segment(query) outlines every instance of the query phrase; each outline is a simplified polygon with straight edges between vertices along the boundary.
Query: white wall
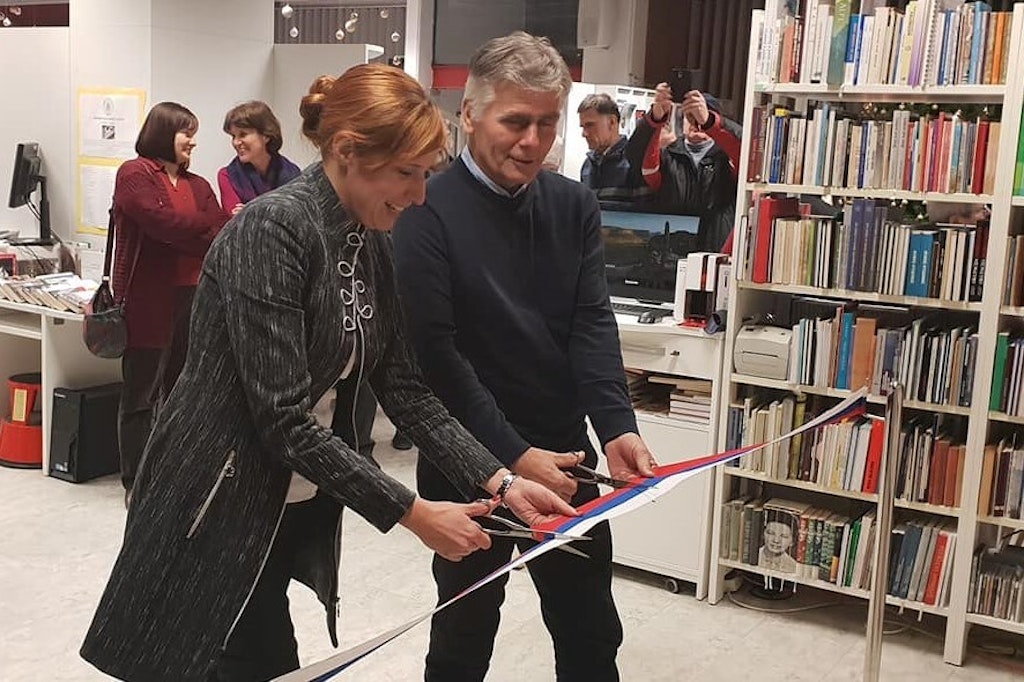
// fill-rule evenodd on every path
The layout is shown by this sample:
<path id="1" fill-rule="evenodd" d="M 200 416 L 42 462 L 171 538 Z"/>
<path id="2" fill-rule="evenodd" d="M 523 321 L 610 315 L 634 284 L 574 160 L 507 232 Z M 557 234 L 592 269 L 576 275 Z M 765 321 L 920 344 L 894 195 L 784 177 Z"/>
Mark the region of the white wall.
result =
<path id="1" fill-rule="evenodd" d="M 24 236 L 38 235 L 38 222 L 27 207 L 11 209 L 7 207 L 16 143 L 26 141 L 40 142 L 51 212 L 52 231 L 65 238 L 73 232 L 73 193 L 68 170 L 70 163 L 71 117 L 70 102 L 66 95 L 70 86 L 69 65 L 69 29 L 55 28 L 8 28 L 0 30 L 0 64 L 4 67 L 0 86 L 4 90 L 0 102 L 0 229 L 19 229 Z"/>
<path id="2" fill-rule="evenodd" d="M 200 129 L 190 170 L 206 178 L 216 190 L 216 173 L 235 156 L 228 137 L 222 130 L 224 116 L 230 108 L 246 100 L 257 99 L 272 102 L 274 85 L 271 59 L 273 48 L 273 0 L 152 0 L 152 59 L 150 106 L 161 101 L 177 101 L 193 111 L 200 120 Z"/>
<path id="3" fill-rule="evenodd" d="M 606 4 L 616 12 L 614 16 L 602 17 L 602 21 L 610 21 L 615 28 L 611 44 L 606 48 L 583 48 L 582 81 L 592 83 L 612 83 L 624 85 L 638 85 L 643 82 L 646 44 L 646 29 L 648 14 L 648 0 L 622 0 Z"/>
<path id="4" fill-rule="evenodd" d="M 284 141 L 282 153 L 296 164 L 302 167 L 319 158 L 318 150 L 301 134 L 302 121 L 299 112 L 299 105 L 315 78 L 324 75 L 339 75 L 351 66 L 367 62 L 367 44 L 312 45 L 298 44 L 276 44 L 273 51 L 274 95 L 271 104 L 282 125 Z"/>

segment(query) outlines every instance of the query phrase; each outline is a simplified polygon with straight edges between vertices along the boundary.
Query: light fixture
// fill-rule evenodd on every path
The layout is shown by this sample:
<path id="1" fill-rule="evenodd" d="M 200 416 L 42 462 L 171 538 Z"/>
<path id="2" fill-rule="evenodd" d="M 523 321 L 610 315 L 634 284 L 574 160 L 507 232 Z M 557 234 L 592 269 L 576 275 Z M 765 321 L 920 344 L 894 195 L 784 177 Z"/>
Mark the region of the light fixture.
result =
<path id="1" fill-rule="evenodd" d="M 281 7 L 280 11 L 282 16 L 287 19 L 292 17 L 294 10 L 289 3 L 287 3 Z"/>
<path id="2" fill-rule="evenodd" d="M 13 16 L 21 16 L 22 12 L 22 8 L 19 6 L 9 6 L 8 13 Z"/>
<path id="3" fill-rule="evenodd" d="M 345 40 L 344 39 L 346 35 L 344 30 L 340 28 L 336 31 L 335 36 L 336 40 L 339 41 Z"/>
<path id="4" fill-rule="evenodd" d="M 291 38 L 297 38 L 299 35 L 299 29 L 294 26 L 289 30 L 289 34 Z"/>
<path id="5" fill-rule="evenodd" d="M 12 23 L 11 19 L 2 12 L 0 12 L 0 23 L 4 27 L 11 27 Z"/>
<path id="6" fill-rule="evenodd" d="M 353 11 L 350 15 L 348 20 L 344 23 L 344 28 L 348 33 L 352 33 L 356 30 L 358 23 L 359 16 L 357 12 Z"/>
<path id="7" fill-rule="evenodd" d="M 396 31 L 390 35 L 391 42 L 398 43 L 401 38 L 400 32 Z"/>
<path id="8" fill-rule="evenodd" d="M 389 9 L 385 8 L 382 8 L 379 13 L 380 18 L 385 19 L 389 18 L 390 14 Z"/>

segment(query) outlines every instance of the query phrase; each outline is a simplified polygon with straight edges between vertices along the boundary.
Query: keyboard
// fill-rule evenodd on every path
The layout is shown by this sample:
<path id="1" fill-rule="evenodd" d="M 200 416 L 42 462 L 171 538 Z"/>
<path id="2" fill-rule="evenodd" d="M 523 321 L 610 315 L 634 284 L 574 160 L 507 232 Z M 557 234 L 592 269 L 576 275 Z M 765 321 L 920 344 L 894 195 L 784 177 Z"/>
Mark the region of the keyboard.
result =
<path id="1" fill-rule="evenodd" d="M 614 312 L 620 314 L 629 314 L 638 316 L 643 313 L 648 312 L 655 316 L 655 319 L 659 320 L 664 317 L 672 315 L 673 311 L 662 307 L 632 303 L 613 301 L 611 304 Z"/>

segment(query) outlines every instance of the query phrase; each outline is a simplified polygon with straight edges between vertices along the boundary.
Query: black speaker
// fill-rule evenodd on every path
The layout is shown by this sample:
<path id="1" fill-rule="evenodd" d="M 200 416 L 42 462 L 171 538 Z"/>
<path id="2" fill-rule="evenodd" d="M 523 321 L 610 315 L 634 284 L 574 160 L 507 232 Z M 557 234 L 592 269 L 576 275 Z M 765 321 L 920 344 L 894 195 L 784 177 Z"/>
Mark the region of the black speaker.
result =
<path id="1" fill-rule="evenodd" d="M 118 407 L 122 384 L 115 383 L 81 389 L 56 388 L 53 392 L 50 444 L 49 475 L 64 480 L 77 483 L 119 471 L 119 452 L 117 430 Z"/>

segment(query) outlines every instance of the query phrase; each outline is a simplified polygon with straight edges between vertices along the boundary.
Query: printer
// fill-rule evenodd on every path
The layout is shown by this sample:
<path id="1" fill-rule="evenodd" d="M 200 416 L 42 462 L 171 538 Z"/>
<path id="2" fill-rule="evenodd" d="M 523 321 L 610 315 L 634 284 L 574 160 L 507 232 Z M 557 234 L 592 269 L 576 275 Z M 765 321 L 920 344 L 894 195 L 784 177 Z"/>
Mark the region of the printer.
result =
<path id="1" fill-rule="evenodd" d="M 788 373 L 792 334 L 790 329 L 772 326 L 752 325 L 744 325 L 738 332 L 734 346 L 734 366 L 737 373 L 758 377 L 784 381 L 788 380 Z"/>

